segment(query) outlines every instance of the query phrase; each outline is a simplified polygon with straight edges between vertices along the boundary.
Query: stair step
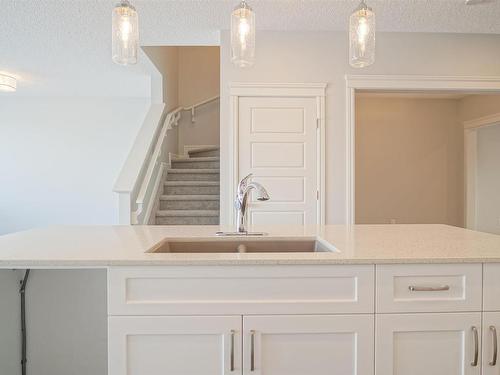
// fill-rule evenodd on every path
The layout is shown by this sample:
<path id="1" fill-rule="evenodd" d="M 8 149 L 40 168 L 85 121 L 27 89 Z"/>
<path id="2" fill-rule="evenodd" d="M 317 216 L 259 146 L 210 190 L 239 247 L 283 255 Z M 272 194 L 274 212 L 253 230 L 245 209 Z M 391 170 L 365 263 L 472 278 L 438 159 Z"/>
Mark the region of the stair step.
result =
<path id="1" fill-rule="evenodd" d="M 194 157 L 192 158 L 177 158 L 171 160 L 172 169 L 220 169 L 220 157 Z"/>
<path id="2" fill-rule="evenodd" d="M 217 174 L 219 173 L 219 169 L 213 168 L 206 168 L 194 169 L 194 170 L 189 168 L 185 169 L 177 168 L 167 168 L 167 171 L 170 173 L 183 174 L 181 173 L 200 174 Z"/>
<path id="3" fill-rule="evenodd" d="M 181 163 L 201 162 L 216 161 L 220 161 L 220 157 L 188 157 L 190 158 L 182 157 L 178 157 L 180 158 L 175 158 L 171 160 L 172 162 Z"/>
<path id="4" fill-rule="evenodd" d="M 219 181 L 166 181 L 164 184 L 164 195 L 219 195 Z"/>
<path id="5" fill-rule="evenodd" d="M 219 216 L 219 211 L 217 210 L 159 210 L 156 215 L 158 217 L 177 217 L 182 216 L 184 217 L 189 216 L 193 217 L 210 216 Z"/>
<path id="6" fill-rule="evenodd" d="M 159 210 L 156 215 L 156 223 L 166 225 L 217 225 L 219 222 L 219 210 Z"/>
<path id="7" fill-rule="evenodd" d="M 221 184 L 217 181 L 166 181 L 163 183 L 167 186 L 217 186 L 217 187 Z"/>
<path id="8" fill-rule="evenodd" d="M 156 217 L 156 224 L 159 225 L 219 225 L 219 216 L 212 216 L 182 217 L 183 216 L 177 217 L 171 217 L 168 216 L 164 217 Z"/>
<path id="9" fill-rule="evenodd" d="M 167 168 L 167 180 L 172 181 L 219 181 L 219 169 L 210 169 L 202 168 L 198 169 L 194 168 L 186 169 L 179 169 Z"/>
<path id="10" fill-rule="evenodd" d="M 220 154 L 220 147 L 216 146 L 213 146 L 209 147 L 202 147 L 188 151 L 188 155 L 191 157 L 204 157 L 219 156 Z"/>
<path id="11" fill-rule="evenodd" d="M 160 210 L 219 210 L 220 208 L 219 195 L 161 195 L 160 198 Z"/>
<path id="12" fill-rule="evenodd" d="M 219 195 L 162 195 L 161 197 L 160 195 L 160 200 L 165 201 L 206 201 L 208 200 L 217 201 L 221 198 L 220 197 Z"/>

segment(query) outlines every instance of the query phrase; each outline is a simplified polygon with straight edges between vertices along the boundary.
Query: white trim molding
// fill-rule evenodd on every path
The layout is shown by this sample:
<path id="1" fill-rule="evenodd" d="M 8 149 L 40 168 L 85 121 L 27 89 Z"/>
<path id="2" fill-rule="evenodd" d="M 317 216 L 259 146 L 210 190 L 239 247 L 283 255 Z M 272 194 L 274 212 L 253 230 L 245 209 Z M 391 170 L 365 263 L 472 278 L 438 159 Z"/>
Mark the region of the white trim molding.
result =
<path id="1" fill-rule="evenodd" d="M 423 90 L 428 91 L 462 91 L 472 93 L 491 92 L 500 91 L 500 77 L 475 76 L 436 76 L 390 75 L 345 75 L 346 87 L 346 201 L 346 207 L 345 220 L 347 224 L 355 224 L 355 94 L 356 90 L 413 91 Z M 470 126 L 474 126 L 471 122 Z"/>
<path id="2" fill-rule="evenodd" d="M 239 112 L 239 97 L 246 97 L 250 96 L 259 97 L 273 96 L 286 97 L 312 97 L 316 98 L 318 119 L 318 141 L 319 149 L 317 150 L 318 160 L 318 178 L 317 185 L 319 193 L 318 206 L 318 224 L 325 224 L 326 213 L 325 204 L 326 200 L 325 183 L 325 160 L 326 156 L 325 125 L 325 102 L 327 83 L 266 83 L 234 82 L 229 84 L 230 107 L 230 120 L 232 134 L 231 138 L 230 152 L 233 156 L 229 164 L 229 181 L 232 183 L 225 196 L 228 202 L 232 202 L 236 193 L 235 190 L 238 183 L 239 167 L 239 152 L 238 148 L 239 140 L 239 136 L 238 132 L 239 126 L 238 116 Z M 229 224 L 234 224 L 235 218 L 233 205 L 229 204 L 226 214 L 229 219 Z"/>
<path id="3" fill-rule="evenodd" d="M 474 119 L 463 122 L 464 134 L 464 152 L 465 184 L 465 214 L 466 228 L 471 229 L 477 229 L 477 179 L 478 147 L 477 143 L 478 139 L 478 130 L 483 128 L 500 124 L 500 113 L 494 114 Z"/>
<path id="4" fill-rule="evenodd" d="M 474 129 L 483 127 L 488 126 L 496 125 L 496 124 L 500 123 L 500 113 L 495 113 L 497 114 L 494 114 L 478 118 L 466 121 L 463 122 L 464 129 Z"/>

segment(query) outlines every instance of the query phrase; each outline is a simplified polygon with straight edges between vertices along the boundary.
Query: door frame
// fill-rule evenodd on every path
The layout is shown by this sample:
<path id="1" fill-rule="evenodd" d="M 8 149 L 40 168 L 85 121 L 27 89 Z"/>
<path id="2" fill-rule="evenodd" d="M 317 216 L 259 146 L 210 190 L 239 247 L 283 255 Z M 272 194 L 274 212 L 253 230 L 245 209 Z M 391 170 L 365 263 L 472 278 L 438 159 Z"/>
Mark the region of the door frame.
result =
<path id="1" fill-rule="evenodd" d="M 500 91 L 500 77 L 478 76 L 430 76 L 408 75 L 345 75 L 346 87 L 346 125 L 345 129 L 346 135 L 346 172 L 345 176 L 346 186 L 346 201 L 345 224 L 355 224 L 355 90 L 370 90 L 427 91 L 456 91 L 473 92 L 477 93 L 484 92 Z"/>
<path id="2" fill-rule="evenodd" d="M 294 97 L 315 98 L 317 107 L 317 140 L 319 146 L 317 152 L 317 187 L 319 194 L 317 204 L 317 220 L 318 224 L 325 225 L 325 154 L 325 100 L 327 83 L 253 83 L 231 82 L 229 92 L 230 100 L 230 120 L 232 135 L 230 139 L 232 151 L 232 159 L 229 163 L 229 180 L 232 184 L 227 191 L 225 198 L 228 202 L 232 202 L 236 194 L 236 187 L 238 183 L 239 167 L 239 97 Z M 235 210 L 232 204 L 229 203 L 226 214 L 229 219 L 229 223 L 234 225 L 235 221 Z"/>
<path id="3" fill-rule="evenodd" d="M 465 193 L 465 222 L 466 228 L 476 230 L 477 228 L 477 165 L 477 132 L 481 129 L 492 126 L 500 125 L 500 112 L 495 114 L 481 117 L 463 122 L 464 134 L 464 157 Z"/>

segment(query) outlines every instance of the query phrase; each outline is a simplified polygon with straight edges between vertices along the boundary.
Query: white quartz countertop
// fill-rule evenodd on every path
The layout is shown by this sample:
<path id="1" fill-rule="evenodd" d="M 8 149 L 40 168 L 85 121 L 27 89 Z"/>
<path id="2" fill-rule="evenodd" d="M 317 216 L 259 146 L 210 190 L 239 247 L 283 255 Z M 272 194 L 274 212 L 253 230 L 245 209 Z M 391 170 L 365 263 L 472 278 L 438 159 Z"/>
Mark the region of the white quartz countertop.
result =
<path id="1" fill-rule="evenodd" d="M 147 253 L 146 251 L 161 240 L 187 237 L 196 240 L 221 239 L 214 232 L 221 230 L 229 231 L 233 228 L 214 226 L 59 226 L 37 229 L 0 236 L 0 268 L 70 268 L 147 265 L 247 265 L 270 264 L 359 264 L 500 262 L 500 236 L 443 225 L 368 225 L 340 226 L 333 225 L 320 227 L 274 226 L 251 229 L 267 231 L 269 235 L 261 239 L 286 238 L 291 239 L 318 238 L 335 251 L 311 253 L 223 253 L 213 254 Z"/>

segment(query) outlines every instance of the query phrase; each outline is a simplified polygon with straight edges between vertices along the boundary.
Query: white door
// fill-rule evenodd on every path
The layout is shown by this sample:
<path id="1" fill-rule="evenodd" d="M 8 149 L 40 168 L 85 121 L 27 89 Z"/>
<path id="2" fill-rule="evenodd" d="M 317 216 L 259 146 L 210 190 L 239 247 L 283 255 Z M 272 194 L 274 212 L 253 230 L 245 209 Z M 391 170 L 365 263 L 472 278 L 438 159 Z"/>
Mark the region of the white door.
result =
<path id="1" fill-rule="evenodd" d="M 481 354 L 481 313 L 444 313 L 442 314 L 385 314 L 377 315 L 376 322 L 376 375 L 480 375 Z"/>
<path id="2" fill-rule="evenodd" d="M 499 341 L 500 337 L 500 312 L 488 312 L 483 314 L 483 354 L 482 358 L 483 368 L 483 375 L 500 375 Z"/>
<path id="3" fill-rule="evenodd" d="M 310 375 L 373 375 L 374 315 L 368 315 L 319 315 L 315 316 L 311 315 L 283 316 L 243 316 L 244 338 L 243 370 L 244 375 Z"/>
<path id="4" fill-rule="evenodd" d="M 242 320 L 241 316 L 185 317 L 109 317 L 109 324 L 108 350 L 109 358 L 109 375 L 157 375 L 162 374 L 181 375 L 236 375 L 241 374 L 241 328 Z"/>
<path id="5" fill-rule="evenodd" d="M 238 110 L 238 151 L 239 155 L 238 180 L 253 172 L 253 179 L 263 184 L 272 198 L 266 202 L 259 202 L 253 197 L 249 209 L 249 224 L 318 224 L 319 160 L 319 131 L 317 127 L 319 117 L 317 99 L 313 97 L 239 97 Z"/>

